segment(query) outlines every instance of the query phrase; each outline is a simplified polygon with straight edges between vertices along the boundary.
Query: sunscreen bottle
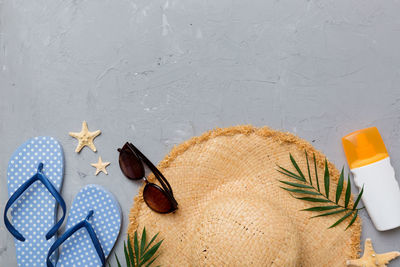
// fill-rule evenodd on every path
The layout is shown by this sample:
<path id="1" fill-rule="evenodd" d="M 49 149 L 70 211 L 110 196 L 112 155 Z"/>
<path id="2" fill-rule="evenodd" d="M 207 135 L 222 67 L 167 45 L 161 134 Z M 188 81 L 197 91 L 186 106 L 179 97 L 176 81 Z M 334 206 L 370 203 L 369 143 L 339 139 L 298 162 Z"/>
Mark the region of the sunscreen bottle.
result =
<path id="1" fill-rule="evenodd" d="M 395 177 L 394 170 L 390 162 L 390 158 L 387 151 L 384 143 L 376 127 L 372 127 L 353 132 L 343 137 L 342 140 L 344 151 L 347 158 L 348 164 L 353 175 L 355 184 L 360 190 L 364 185 L 364 191 L 362 199 L 371 219 L 377 230 L 382 231 L 389 230 L 400 226 L 400 192 L 399 185 Z"/>

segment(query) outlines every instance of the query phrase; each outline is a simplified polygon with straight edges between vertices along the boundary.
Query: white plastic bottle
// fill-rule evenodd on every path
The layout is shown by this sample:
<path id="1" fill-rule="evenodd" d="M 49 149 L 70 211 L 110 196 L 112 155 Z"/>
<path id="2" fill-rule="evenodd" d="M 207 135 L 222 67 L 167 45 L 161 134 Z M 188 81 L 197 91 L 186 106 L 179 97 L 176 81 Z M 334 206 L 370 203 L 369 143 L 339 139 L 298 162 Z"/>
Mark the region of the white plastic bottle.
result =
<path id="1" fill-rule="evenodd" d="M 364 192 L 362 198 L 364 204 L 377 230 L 384 231 L 392 229 L 400 226 L 400 188 L 395 176 L 394 170 L 390 162 L 390 158 L 387 151 L 384 143 L 376 127 L 371 127 L 354 132 L 347 135 L 342 138 L 342 142 L 349 166 L 354 178 L 354 182 L 360 190 L 364 185 Z"/>

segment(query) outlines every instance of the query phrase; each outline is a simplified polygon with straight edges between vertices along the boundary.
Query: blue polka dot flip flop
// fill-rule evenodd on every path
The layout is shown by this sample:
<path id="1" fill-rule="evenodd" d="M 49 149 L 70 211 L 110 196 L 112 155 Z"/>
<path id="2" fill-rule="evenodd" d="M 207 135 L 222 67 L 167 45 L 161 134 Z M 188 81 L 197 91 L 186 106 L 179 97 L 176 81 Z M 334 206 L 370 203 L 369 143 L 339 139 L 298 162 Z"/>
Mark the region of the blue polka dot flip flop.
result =
<path id="1" fill-rule="evenodd" d="M 68 218 L 65 233 L 59 237 L 49 250 L 47 258 L 47 267 L 53 267 L 53 261 L 50 256 L 62 245 L 60 256 L 56 266 L 61 267 L 81 266 L 94 267 L 105 266 L 106 259 L 110 253 L 116 241 L 120 231 L 121 223 L 121 213 L 119 204 L 112 194 L 99 185 L 87 185 L 79 191 L 73 202 Z"/>
<path id="2" fill-rule="evenodd" d="M 50 247 L 55 241 L 55 236 L 65 217 L 66 209 L 65 203 L 59 193 L 62 185 L 63 175 L 63 153 L 60 145 L 53 137 L 35 137 L 22 144 L 14 153 L 9 162 L 7 174 L 8 192 L 9 199 L 5 207 L 4 216 L 4 222 L 6 227 L 15 238 L 15 243 L 18 266 L 46 266 L 46 256 Z M 63 213 L 62 217 L 58 222 L 56 219 L 57 203 L 61 206 Z M 9 209 L 12 218 L 10 222 L 7 215 Z M 57 259 L 57 254 L 53 257 Z"/>

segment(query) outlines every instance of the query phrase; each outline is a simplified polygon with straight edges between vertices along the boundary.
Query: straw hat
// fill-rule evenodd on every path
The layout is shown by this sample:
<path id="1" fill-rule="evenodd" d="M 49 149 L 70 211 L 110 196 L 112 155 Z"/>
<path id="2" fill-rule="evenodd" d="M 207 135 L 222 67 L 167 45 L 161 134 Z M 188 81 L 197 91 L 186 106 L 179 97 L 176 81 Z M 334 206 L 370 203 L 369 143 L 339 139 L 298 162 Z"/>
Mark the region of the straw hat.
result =
<path id="1" fill-rule="evenodd" d="M 322 175 L 325 156 L 316 150 L 307 142 L 291 134 L 272 130 L 266 127 L 239 126 L 213 130 L 183 143 L 173 149 L 158 166 L 170 183 L 180 207 L 174 214 L 159 214 L 150 210 L 145 204 L 140 190 L 130 214 L 130 223 L 128 232 L 132 237 L 135 230 L 139 229 L 139 234 L 145 225 L 150 235 L 159 232 L 164 240 L 157 263 L 167 266 L 344 266 L 347 259 L 355 258 L 359 250 L 361 227 L 360 218 L 345 232 L 345 222 L 332 229 L 326 229 L 341 217 L 340 215 L 309 219 L 314 213 L 299 210 L 310 207 L 309 203 L 295 199 L 282 189 L 278 180 L 286 178 L 276 171 L 276 164 L 292 169 L 289 157 L 289 151 L 293 155 L 301 168 L 305 168 L 304 150 L 316 155 L 318 168 Z M 338 181 L 339 171 L 329 162 L 332 184 Z M 149 179 L 154 181 L 154 177 L 150 175 Z"/>

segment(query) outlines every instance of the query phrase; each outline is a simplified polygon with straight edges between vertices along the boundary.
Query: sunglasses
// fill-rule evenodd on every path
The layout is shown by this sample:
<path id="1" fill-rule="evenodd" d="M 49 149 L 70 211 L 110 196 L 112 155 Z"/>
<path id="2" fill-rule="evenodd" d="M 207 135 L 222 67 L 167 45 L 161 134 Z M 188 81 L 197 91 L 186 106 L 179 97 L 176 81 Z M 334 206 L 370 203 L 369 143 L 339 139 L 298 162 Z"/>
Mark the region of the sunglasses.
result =
<path id="1" fill-rule="evenodd" d="M 146 184 L 143 190 L 143 198 L 146 204 L 153 210 L 159 213 L 169 213 L 175 211 L 177 208 L 178 204 L 173 195 L 172 189 L 166 178 L 162 174 L 133 144 L 127 142 L 123 147 L 118 149 L 119 153 L 119 163 L 121 170 L 126 177 L 133 180 L 144 179 Z M 143 162 L 149 168 L 159 182 L 162 187 L 148 181 L 145 176 L 145 172 Z"/>

